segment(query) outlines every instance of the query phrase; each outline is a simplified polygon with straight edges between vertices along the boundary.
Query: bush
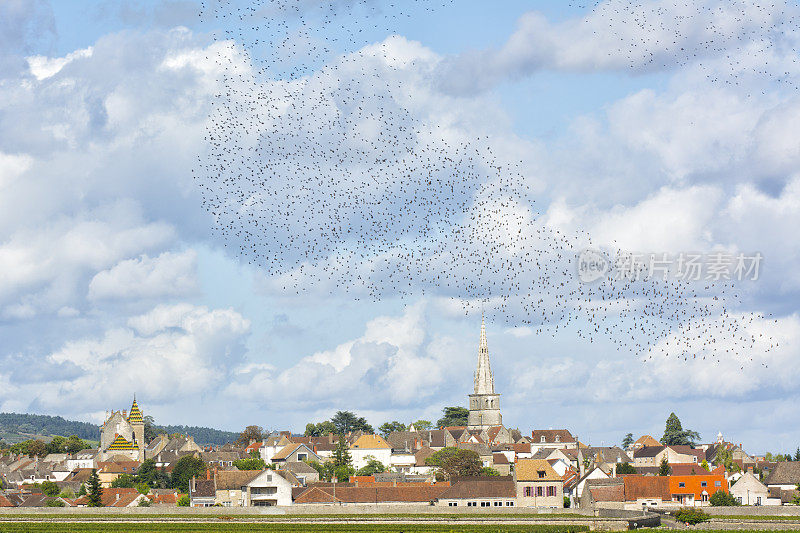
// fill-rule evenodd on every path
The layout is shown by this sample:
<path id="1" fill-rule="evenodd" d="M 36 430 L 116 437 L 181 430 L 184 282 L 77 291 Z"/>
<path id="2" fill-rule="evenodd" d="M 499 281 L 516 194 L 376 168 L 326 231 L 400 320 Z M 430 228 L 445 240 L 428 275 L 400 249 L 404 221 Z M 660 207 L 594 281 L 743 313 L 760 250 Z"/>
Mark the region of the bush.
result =
<path id="1" fill-rule="evenodd" d="M 710 519 L 709 515 L 699 508 L 682 508 L 675 513 L 674 516 L 677 521 L 693 525 L 706 521 Z"/>
<path id="2" fill-rule="evenodd" d="M 143 498 L 138 502 L 138 506 L 141 507 L 150 507 L 151 505 L 151 501 L 147 498 Z"/>
<path id="3" fill-rule="evenodd" d="M 726 491 L 719 490 L 712 495 L 709 499 L 710 506 L 739 506 L 740 504 L 738 500 L 728 492 Z"/>
<path id="4" fill-rule="evenodd" d="M 564 496 L 563 499 L 564 504 L 563 505 L 564 508 L 569 508 L 571 504 L 571 501 L 569 497 L 568 496 Z"/>
<path id="5" fill-rule="evenodd" d="M 49 507 L 65 507 L 65 503 L 61 500 L 57 499 L 52 499 L 47 501 L 46 506 Z"/>
<path id="6" fill-rule="evenodd" d="M 183 495 L 178 498 L 177 502 L 177 506 L 183 507 L 187 507 L 190 505 L 190 501 L 188 495 Z"/>
<path id="7" fill-rule="evenodd" d="M 60 493 L 60 489 L 56 483 L 50 480 L 41 482 L 41 487 L 42 493 L 48 496 L 56 496 Z"/>

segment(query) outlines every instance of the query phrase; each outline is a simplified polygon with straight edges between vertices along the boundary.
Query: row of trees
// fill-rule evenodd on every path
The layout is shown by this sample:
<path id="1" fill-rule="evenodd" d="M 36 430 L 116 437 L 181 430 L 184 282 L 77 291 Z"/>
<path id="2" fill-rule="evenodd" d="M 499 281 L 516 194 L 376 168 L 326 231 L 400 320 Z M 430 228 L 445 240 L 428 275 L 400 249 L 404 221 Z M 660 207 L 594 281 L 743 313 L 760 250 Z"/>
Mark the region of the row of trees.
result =
<path id="1" fill-rule="evenodd" d="M 136 488 L 145 495 L 152 488 L 174 488 L 181 492 L 188 492 L 191 477 L 199 477 L 205 474 L 207 467 L 202 459 L 187 455 L 178 460 L 171 473 L 162 468 L 157 468 L 153 459 L 147 459 L 140 466 L 136 474 L 122 474 L 110 485 L 116 488 Z"/>
<path id="2" fill-rule="evenodd" d="M 76 435 L 69 436 L 71 437 L 56 436 L 52 438 L 49 443 L 38 439 L 30 439 L 8 446 L 0 446 L 0 450 L 7 451 L 11 453 L 43 457 L 51 453 L 67 453 L 72 454 L 89 447 L 89 444 Z"/>
<path id="3" fill-rule="evenodd" d="M 329 420 L 317 423 L 307 423 L 305 430 L 305 436 L 345 435 L 352 431 L 362 431 L 366 433 L 374 433 L 374 429 L 364 417 L 360 417 L 349 411 L 339 411 Z M 451 406 L 443 408 L 443 417 L 436 422 L 436 427 L 457 426 L 463 426 L 467 425 L 469 410 L 463 407 Z M 420 419 L 408 425 L 398 421 L 384 422 L 378 429 L 379 433 L 385 437 L 394 432 L 408 430 L 412 424 L 419 431 L 429 430 L 434 427 L 430 420 Z"/>

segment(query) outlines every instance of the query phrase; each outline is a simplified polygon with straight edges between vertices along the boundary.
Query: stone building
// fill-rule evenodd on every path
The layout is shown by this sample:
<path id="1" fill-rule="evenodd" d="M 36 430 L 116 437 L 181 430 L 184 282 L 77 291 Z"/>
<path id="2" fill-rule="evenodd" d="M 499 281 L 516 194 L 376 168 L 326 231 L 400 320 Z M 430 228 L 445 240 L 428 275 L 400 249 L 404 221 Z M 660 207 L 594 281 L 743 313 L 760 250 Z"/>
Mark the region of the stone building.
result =
<path id="1" fill-rule="evenodd" d="M 120 411 L 112 411 L 107 417 L 100 429 L 100 452 L 97 460 L 102 461 L 113 455 L 123 455 L 129 457 L 133 460 L 143 461 L 145 446 L 143 413 L 134 398 L 129 414 L 126 410 Z"/>
<path id="2" fill-rule="evenodd" d="M 468 429 L 485 430 L 493 426 L 502 426 L 502 417 L 499 404 L 499 394 L 495 393 L 494 384 L 489 358 L 486 334 L 485 321 L 482 317 L 477 368 L 474 377 L 474 393 L 469 395 Z"/>

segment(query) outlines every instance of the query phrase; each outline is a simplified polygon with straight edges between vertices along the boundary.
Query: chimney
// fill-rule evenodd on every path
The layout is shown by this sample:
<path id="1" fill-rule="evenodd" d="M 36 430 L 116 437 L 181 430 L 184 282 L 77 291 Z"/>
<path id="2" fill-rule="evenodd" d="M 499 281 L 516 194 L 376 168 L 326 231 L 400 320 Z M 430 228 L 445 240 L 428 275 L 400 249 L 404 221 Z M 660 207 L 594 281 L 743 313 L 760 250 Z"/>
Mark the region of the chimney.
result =
<path id="1" fill-rule="evenodd" d="M 120 495 L 118 491 L 115 495 L 116 495 L 116 501 L 119 501 L 120 497 Z"/>
<path id="2" fill-rule="evenodd" d="M 123 418 L 127 418 L 127 410 L 123 409 L 122 414 Z"/>

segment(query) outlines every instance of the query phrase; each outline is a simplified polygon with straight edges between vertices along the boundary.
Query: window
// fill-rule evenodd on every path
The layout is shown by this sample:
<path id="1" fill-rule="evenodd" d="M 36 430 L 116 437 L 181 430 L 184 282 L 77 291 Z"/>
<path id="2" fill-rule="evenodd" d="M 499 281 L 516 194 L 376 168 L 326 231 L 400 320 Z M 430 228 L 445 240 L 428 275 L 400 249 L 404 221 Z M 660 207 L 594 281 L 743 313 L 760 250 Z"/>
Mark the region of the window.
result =
<path id="1" fill-rule="evenodd" d="M 458 505 L 457 502 L 449 502 L 448 505 L 450 507 L 454 507 Z"/>
<path id="2" fill-rule="evenodd" d="M 546 442 L 545 436 L 541 436 L 540 441 L 542 443 Z"/>
<path id="3" fill-rule="evenodd" d="M 701 487 L 707 487 L 707 481 L 701 481 Z"/>
<path id="4" fill-rule="evenodd" d="M 542 470 L 538 470 L 537 473 L 539 478 L 545 478 L 546 472 Z"/>
<path id="5" fill-rule="evenodd" d="M 539 497 L 543 496 L 543 487 L 539 486 L 537 487 L 536 488 L 536 496 Z"/>
<path id="6" fill-rule="evenodd" d="M 561 441 L 561 439 L 560 435 L 556 435 L 555 438 L 555 442 L 557 442 L 557 443 Z"/>
<path id="7" fill-rule="evenodd" d="M 679 481 L 678 486 L 681 488 L 685 488 L 685 482 L 680 482 Z"/>
<path id="8" fill-rule="evenodd" d="M 494 504 L 494 506 L 502 506 L 502 502 L 500 501 L 495 501 Z"/>
<path id="9" fill-rule="evenodd" d="M 514 502 L 512 501 L 507 501 L 506 504 L 507 508 L 508 507 L 514 506 Z"/>
<path id="10" fill-rule="evenodd" d="M 308 453 L 298 453 L 297 455 L 298 461 L 302 462 L 303 461 L 307 460 L 308 455 L 306 454 Z"/>
<path id="11" fill-rule="evenodd" d="M 473 507 L 476 506 L 476 502 L 472 501 L 468 502 L 467 501 L 467 505 L 468 507 L 473 506 Z"/>
<path id="12" fill-rule="evenodd" d="M 547 489 L 547 496 L 556 496 L 556 487 L 554 486 L 548 486 Z"/>
<path id="13" fill-rule="evenodd" d="M 481 502 L 481 507 L 488 507 L 490 506 L 490 502 L 486 501 L 482 501 L 484 502 Z"/>
<path id="14" fill-rule="evenodd" d="M 531 496 L 531 487 L 529 486 L 524 488 L 524 496 L 529 497 Z"/>
<path id="15" fill-rule="evenodd" d="M 721 485 L 721 481 L 717 480 L 716 482 L 715 480 L 715 487 L 720 487 Z"/>

